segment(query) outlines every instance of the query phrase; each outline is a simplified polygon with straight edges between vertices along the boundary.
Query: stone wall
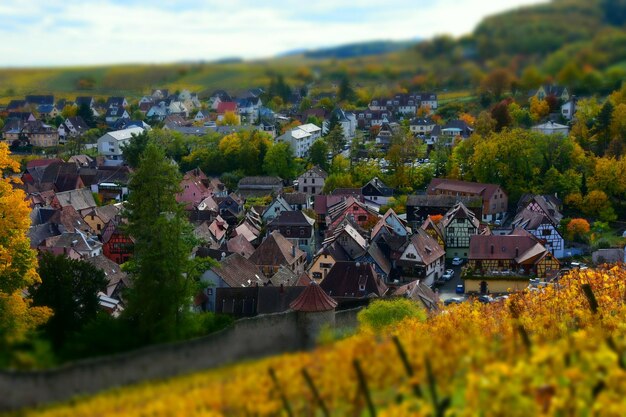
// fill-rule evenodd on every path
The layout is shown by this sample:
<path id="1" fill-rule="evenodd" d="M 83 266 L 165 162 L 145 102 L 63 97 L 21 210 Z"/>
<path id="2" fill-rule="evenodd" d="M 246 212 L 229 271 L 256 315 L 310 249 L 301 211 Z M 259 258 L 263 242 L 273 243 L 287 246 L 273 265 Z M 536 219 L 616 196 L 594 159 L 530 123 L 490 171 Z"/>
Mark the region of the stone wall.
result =
<path id="1" fill-rule="evenodd" d="M 179 343 L 154 346 L 123 354 L 81 361 L 50 370 L 22 372 L 0 371 L 0 411 L 67 400 L 77 395 L 91 394 L 107 389 L 153 379 L 161 379 L 205 369 L 211 368 L 242 360 L 293 351 L 303 348 L 302 334 L 298 328 L 296 312 L 289 312 L 260 316 L 239 320 L 232 327 L 205 337 Z"/>
<path id="2" fill-rule="evenodd" d="M 335 314 L 335 327 L 338 329 L 345 329 L 354 328 L 358 326 L 357 315 L 364 307 L 353 308 L 353 309 L 338 311 Z"/>

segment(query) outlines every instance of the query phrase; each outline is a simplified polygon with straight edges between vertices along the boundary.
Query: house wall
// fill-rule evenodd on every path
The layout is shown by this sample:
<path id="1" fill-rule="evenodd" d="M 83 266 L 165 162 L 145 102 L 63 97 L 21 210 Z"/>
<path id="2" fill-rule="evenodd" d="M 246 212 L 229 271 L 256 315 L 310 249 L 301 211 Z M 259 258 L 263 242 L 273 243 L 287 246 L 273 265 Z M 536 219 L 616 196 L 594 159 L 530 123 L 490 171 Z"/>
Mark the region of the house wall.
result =
<path id="1" fill-rule="evenodd" d="M 322 254 L 313 260 L 308 270 L 308 275 L 312 278 L 319 284 L 328 274 L 330 270 L 335 263 L 334 257 L 326 254 Z"/>
<path id="2" fill-rule="evenodd" d="M 529 283 L 529 280 L 507 280 L 499 278 L 494 279 L 486 279 L 483 281 L 487 282 L 487 289 L 489 293 L 507 293 L 515 291 L 521 291 L 528 287 Z M 480 288 L 482 280 L 464 280 L 465 288 L 465 293 L 480 293 L 481 288 Z"/>

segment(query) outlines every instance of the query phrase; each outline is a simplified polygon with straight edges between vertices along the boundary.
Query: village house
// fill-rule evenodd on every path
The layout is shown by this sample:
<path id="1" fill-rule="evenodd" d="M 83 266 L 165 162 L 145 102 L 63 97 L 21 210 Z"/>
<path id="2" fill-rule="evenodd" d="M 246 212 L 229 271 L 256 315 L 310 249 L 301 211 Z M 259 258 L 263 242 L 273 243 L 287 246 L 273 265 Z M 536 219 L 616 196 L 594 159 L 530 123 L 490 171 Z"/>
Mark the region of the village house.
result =
<path id="1" fill-rule="evenodd" d="M 238 192 L 243 198 L 258 197 L 280 194 L 283 188 L 283 182 L 280 177 L 272 176 L 256 176 L 252 177 L 245 177 L 240 180 L 238 184 Z"/>
<path id="2" fill-rule="evenodd" d="M 315 141 L 321 137 L 322 129 L 314 124 L 310 123 L 295 127 L 274 140 L 278 143 L 284 142 L 289 144 L 296 158 L 304 158 L 308 157 L 310 148 Z"/>
<path id="3" fill-rule="evenodd" d="M 378 177 L 375 177 L 363 186 L 361 190 L 365 200 L 365 203 L 378 209 L 382 206 L 386 205 L 389 201 L 389 200 L 393 195 L 394 190 L 390 187 L 383 183 Z"/>
<path id="4" fill-rule="evenodd" d="M 265 276 L 269 278 L 275 274 L 282 264 L 287 267 L 298 276 L 303 273 L 306 263 L 306 253 L 293 244 L 276 230 L 265 239 L 252 255 L 249 259 L 260 268 Z"/>
<path id="5" fill-rule="evenodd" d="M 311 262 L 307 271 L 310 277 L 319 284 L 327 275 L 334 264 L 339 261 L 350 261 L 351 258 L 339 243 L 337 240 L 324 246 L 316 255 Z"/>
<path id="6" fill-rule="evenodd" d="M 383 234 L 393 235 L 405 237 L 409 235 L 411 230 L 406 224 L 395 212 L 393 209 L 388 209 L 386 213 L 380 219 L 376 225 L 371 229 L 370 236 L 370 241 L 374 242 L 381 238 Z"/>
<path id="7" fill-rule="evenodd" d="M 467 259 L 469 251 L 471 236 L 478 235 L 481 231 L 480 226 L 480 222 L 473 213 L 469 210 L 461 203 L 457 203 L 441 220 L 439 224 L 444 236 L 445 240 L 446 258 L 463 258 Z"/>
<path id="8" fill-rule="evenodd" d="M 561 135 L 565 137 L 569 135 L 569 127 L 552 121 L 549 121 L 542 124 L 536 125 L 531 128 L 532 131 L 548 135 Z"/>
<path id="9" fill-rule="evenodd" d="M 437 195 L 412 195 L 408 196 L 406 205 L 407 221 L 413 228 L 417 227 L 423 223 L 429 216 L 435 216 L 444 215 L 459 202 L 461 202 L 474 213 L 477 218 L 482 218 L 482 197 L 459 196 L 439 194 Z"/>
<path id="10" fill-rule="evenodd" d="M 276 230 L 293 244 L 302 250 L 307 253 L 307 257 L 311 259 L 315 250 L 315 227 L 314 229 L 315 220 L 308 217 L 301 211 L 285 211 L 281 213 L 267 225 L 268 234 Z"/>
<path id="11" fill-rule="evenodd" d="M 432 132 L 436 125 L 436 123 L 430 118 L 414 118 L 410 120 L 409 128 L 412 133 L 417 136 L 424 136 L 428 135 Z"/>
<path id="12" fill-rule="evenodd" d="M 280 215 L 281 213 L 293 210 L 289 203 L 284 199 L 282 195 L 279 195 L 274 198 L 270 204 L 264 211 L 262 215 L 263 221 L 267 222 L 271 221 Z"/>
<path id="13" fill-rule="evenodd" d="M 466 292 L 495 293 L 503 293 L 518 290 L 522 290 L 528 286 L 530 278 L 548 279 L 554 277 L 560 268 L 560 264 L 552 254 L 534 236 L 522 229 L 517 228 L 510 235 L 477 235 L 471 237 L 468 268 L 464 275 L 465 287 Z"/>
<path id="14" fill-rule="evenodd" d="M 327 209 L 327 214 L 325 218 L 327 229 L 332 230 L 338 226 L 345 218 L 349 218 L 361 227 L 363 227 L 369 224 L 373 225 L 378 221 L 379 217 L 378 212 L 355 198 L 351 196 L 340 201 Z"/>
<path id="15" fill-rule="evenodd" d="M 423 230 L 419 228 L 410 238 L 406 247 L 400 258 L 396 263 L 402 282 L 407 282 L 412 281 L 417 278 L 426 285 L 432 285 L 443 276 L 445 267 L 445 257 L 446 253 L 436 240 Z"/>
<path id="16" fill-rule="evenodd" d="M 316 165 L 308 170 L 297 178 L 297 190 L 310 196 L 319 194 L 322 192 L 326 179 L 329 175 L 322 169 Z"/>
<path id="17" fill-rule="evenodd" d="M 524 195 L 520 200 L 518 207 L 518 211 L 511 225 L 512 229 L 521 228 L 535 236 L 556 258 L 561 258 L 565 256 L 565 241 L 558 229 L 563 216 L 560 212 L 558 207 L 560 203 L 554 196 L 530 195 Z"/>
<path id="18" fill-rule="evenodd" d="M 388 289 L 383 280 L 379 277 L 372 264 L 347 261 L 339 261 L 334 264 L 326 277 L 319 285 L 327 294 L 336 299 L 356 299 L 370 297 L 382 297 L 387 293 Z"/>
<path id="19" fill-rule="evenodd" d="M 122 147 L 130 142 L 133 136 L 141 135 L 145 129 L 138 127 L 132 127 L 127 129 L 109 132 L 100 137 L 97 142 L 98 150 L 99 154 L 105 157 L 105 165 L 119 165 L 123 164 L 123 156 Z"/>
<path id="20" fill-rule="evenodd" d="M 215 266 L 204 272 L 200 279 L 201 282 L 207 285 L 203 291 L 206 298 L 206 302 L 204 306 L 204 310 L 209 311 L 216 311 L 216 307 L 215 303 L 216 297 L 216 290 L 219 288 L 237 288 L 246 287 L 263 286 L 265 282 L 265 278 L 259 268 L 253 263 L 238 253 L 234 253 L 219 261 L 219 265 Z"/>
<path id="21" fill-rule="evenodd" d="M 439 178 L 434 178 L 428 186 L 427 191 L 427 195 L 447 195 L 461 197 L 480 197 L 482 200 L 482 221 L 497 223 L 502 223 L 506 215 L 508 208 L 508 196 L 499 185 L 493 184 L 486 184 Z"/>
<path id="22" fill-rule="evenodd" d="M 327 134 L 330 128 L 331 124 L 331 120 L 333 120 L 339 125 L 340 125 L 344 134 L 344 140 L 349 141 L 356 136 L 357 120 L 355 113 L 345 111 L 340 108 L 335 108 L 331 113 L 329 117 L 325 118 L 322 126 L 323 134 Z"/>
<path id="23" fill-rule="evenodd" d="M 134 240 L 120 226 L 114 222 L 109 222 L 102 233 L 103 251 L 104 256 L 120 265 L 128 261 L 133 254 Z"/>

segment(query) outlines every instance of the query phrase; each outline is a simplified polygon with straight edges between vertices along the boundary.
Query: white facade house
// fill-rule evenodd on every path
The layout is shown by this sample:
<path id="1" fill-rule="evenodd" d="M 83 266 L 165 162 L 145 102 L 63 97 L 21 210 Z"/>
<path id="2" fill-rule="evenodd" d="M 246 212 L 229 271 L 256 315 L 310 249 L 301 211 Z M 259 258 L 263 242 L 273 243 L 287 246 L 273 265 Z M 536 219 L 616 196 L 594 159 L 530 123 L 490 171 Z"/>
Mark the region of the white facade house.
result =
<path id="1" fill-rule="evenodd" d="M 134 135 L 139 135 L 143 133 L 145 129 L 138 127 L 133 127 L 125 129 L 109 132 L 99 138 L 97 142 L 98 150 L 99 154 L 105 156 L 105 165 L 120 165 L 123 163 L 122 154 L 122 146 L 128 144 Z"/>
<path id="2" fill-rule="evenodd" d="M 336 108 L 331 114 L 330 118 L 323 122 L 323 134 L 327 134 L 330 126 L 330 120 L 335 118 L 338 124 L 342 127 L 344 134 L 344 138 L 348 141 L 352 140 L 356 134 L 357 122 L 357 118 L 355 114 L 351 112 L 346 112 L 339 108 Z"/>
<path id="3" fill-rule="evenodd" d="M 569 127 L 567 126 L 550 121 L 543 124 L 537 125 L 531 128 L 532 131 L 550 135 L 559 134 L 566 136 L 569 134 Z"/>
<path id="4" fill-rule="evenodd" d="M 574 97 L 561 106 L 561 113 L 563 117 L 567 120 L 572 120 L 577 110 L 577 101 Z"/>
<path id="5" fill-rule="evenodd" d="M 300 158 L 308 157 L 309 151 L 310 148 L 315 141 L 321 137 L 322 129 L 314 124 L 310 123 L 304 125 L 298 126 L 280 136 L 276 138 L 276 142 L 282 142 L 289 143 L 294 153 L 295 157 Z"/>

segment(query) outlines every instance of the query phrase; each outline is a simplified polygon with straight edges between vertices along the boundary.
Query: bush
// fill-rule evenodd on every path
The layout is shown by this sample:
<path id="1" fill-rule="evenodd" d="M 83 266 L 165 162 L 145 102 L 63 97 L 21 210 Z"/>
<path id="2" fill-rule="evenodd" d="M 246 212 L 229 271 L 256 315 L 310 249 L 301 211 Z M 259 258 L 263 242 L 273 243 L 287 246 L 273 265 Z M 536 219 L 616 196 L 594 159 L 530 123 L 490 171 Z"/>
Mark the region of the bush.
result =
<path id="1" fill-rule="evenodd" d="M 406 318 L 416 318 L 422 320 L 426 319 L 426 313 L 418 304 L 410 300 L 402 298 L 388 300 L 377 300 L 373 302 L 365 309 L 358 313 L 358 322 L 362 328 L 372 330 L 375 332 L 379 332 L 384 329 L 400 322 Z"/>

